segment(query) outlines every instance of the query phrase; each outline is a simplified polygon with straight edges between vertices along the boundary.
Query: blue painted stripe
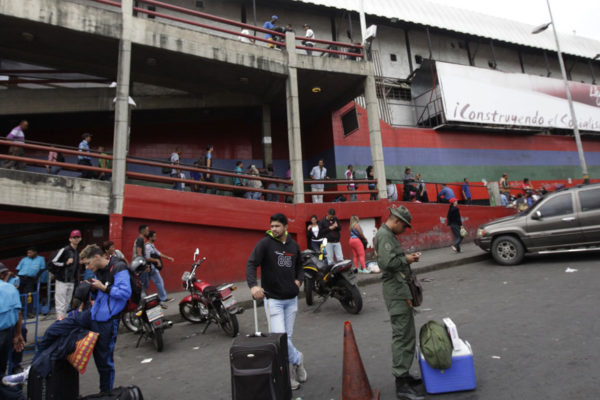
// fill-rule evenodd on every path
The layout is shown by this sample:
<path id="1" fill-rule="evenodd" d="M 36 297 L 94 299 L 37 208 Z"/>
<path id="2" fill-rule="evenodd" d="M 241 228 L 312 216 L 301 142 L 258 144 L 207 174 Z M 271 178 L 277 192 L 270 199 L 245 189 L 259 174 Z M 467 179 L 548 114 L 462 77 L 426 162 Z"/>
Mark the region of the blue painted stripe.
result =
<path id="1" fill-rule="evenodd" d="M 448 166 L 463 165 L 468 166 L 489 165 L 512 166 L 544 166 L 579 165 L 579 159 L 576 151 L 550 151 L 512 150 L 470 149 L 438 148 L 395 148 L 385 147 L 384 152 L 385 164 L 390 166 L 399 165 L 431 165 Z M 363 146 L 335 146 L 336 165 L 345 165 L 349 164 L 366 165 L 371 164 L 371 152 L 369 147 Z M 589 166 L 600 165 L 600 152 L 585 152 L 586 160 Z"/>

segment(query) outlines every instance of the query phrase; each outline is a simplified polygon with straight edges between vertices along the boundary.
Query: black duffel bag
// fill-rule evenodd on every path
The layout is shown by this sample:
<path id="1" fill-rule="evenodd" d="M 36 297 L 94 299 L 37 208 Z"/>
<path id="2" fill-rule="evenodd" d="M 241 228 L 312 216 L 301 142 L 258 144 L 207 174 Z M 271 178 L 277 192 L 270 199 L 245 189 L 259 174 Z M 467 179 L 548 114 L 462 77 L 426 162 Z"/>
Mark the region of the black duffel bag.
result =
<path id="1" fill-rule="evenodd" d="M 134 385 L 130 385 L 132 386 L 114 388 L 110 393 L 103 393 L 81 397 L 80 400 L 143 400 L 143 396 L 140 388 Z"/>

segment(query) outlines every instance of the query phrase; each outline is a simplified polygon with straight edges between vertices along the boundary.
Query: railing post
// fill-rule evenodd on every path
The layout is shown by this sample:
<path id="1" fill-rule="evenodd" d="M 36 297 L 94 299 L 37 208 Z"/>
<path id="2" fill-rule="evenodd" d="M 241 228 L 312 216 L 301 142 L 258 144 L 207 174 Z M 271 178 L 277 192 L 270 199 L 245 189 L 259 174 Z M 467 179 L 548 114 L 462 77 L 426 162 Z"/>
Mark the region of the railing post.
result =
<path id="1" fill-rule="evenodd" d="M 295 36 L 293 32 L 286 32 L 286 50 L 288 57 L 288 76 L 286 84 L 286 97 L 287 115 L 288 137 L 290 161 L 290 170 L 293 183 L 294 203 L 304 203 L 304 182 L 302 166 L 301 128 L 300 121 L 299 98 L 297 68 L 297 59 L 295 41 Z"/>
<path id="2" fill-rule="evenodd" d="M 129 123 L 130 119 L 129 104 L 130 73 L 131 63 L 131 45 L 132 23 L 133 0 L 122 0 L 121 4 L 122 16 L 122 25 L 121 38 L 119 44 L 118 66 L 115 111 L 114 137 L 113 141 L 112 192 L 111 196 L 112 208 L 112 213 L 117 214 L 121 214 L 123 210 L 125 179 L 126 181 L 126 159 L 128 151 L 130 130 Z"/>
<path id="3" fill-rule="evenodd" d="M 375 80 L 372 61 L 367 61 L 368 74 L 365 80 L 365 96 L 367 111 L 371 154 L 374 170 L 375 179 L 377 179 L 377 189 L 379 193 L 379 199 L 386 199 L 387 197 L 385 168 L 379 114 Z"/>
<path id="4" fill-rule="evenodd" d="M 268 168 L 268 165 L 272 163 L 272 147 L 271 124 L 271 107 L 267 104 L 263 104 L 262 109 L 262 130 L 264 161 L 264 168 Z"/>

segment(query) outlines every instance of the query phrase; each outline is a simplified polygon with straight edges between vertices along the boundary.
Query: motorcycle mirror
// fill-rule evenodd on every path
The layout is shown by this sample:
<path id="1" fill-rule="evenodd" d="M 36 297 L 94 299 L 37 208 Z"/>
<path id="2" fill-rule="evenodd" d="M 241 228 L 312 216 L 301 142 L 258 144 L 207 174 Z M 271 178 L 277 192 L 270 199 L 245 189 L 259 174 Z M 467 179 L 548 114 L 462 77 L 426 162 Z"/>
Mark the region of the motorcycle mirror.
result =
<path id="1" fill-rule="evenodd" d="M 193 255 L 194 259 L 195 262 L 196 258 L 199 254 L 199 248 L 196 248 L 196 249 Z"/>

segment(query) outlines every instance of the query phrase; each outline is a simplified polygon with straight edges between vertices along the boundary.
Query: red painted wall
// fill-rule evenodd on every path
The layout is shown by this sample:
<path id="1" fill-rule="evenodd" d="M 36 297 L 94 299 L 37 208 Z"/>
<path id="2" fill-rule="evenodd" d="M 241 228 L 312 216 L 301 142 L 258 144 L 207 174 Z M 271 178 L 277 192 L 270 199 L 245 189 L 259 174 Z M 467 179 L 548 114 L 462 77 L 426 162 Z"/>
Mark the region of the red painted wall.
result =
<path id="1" fill-rule="evenodd" d="M 360 218 L 375 218 L 378 226 L 388 215 L 387 209 L 390 205 L 388 201 L 317 204 L 300 204 L 296 205 L 173 191 L 130 185 L 126 185 L 125 202 L 121 233 L 118 229 L 120 216 L 111 216 L 111 240 L 118 242 L 120 233 L 122 238 L 121 248 L 129 258 L 140 223 L 148 224 L 158 235 L 157 248 L 176 259 L 174 263 L 166 262 L 163 277 L 168 290 L 180 290 L 180 278 L 183 272 L 189 269 L 192 262 L 192 254 L 197 246 L 207 259 L 205 266 L 199 273 L 200 278 L 216 283 L 245 280 L 245 268 L 247 260 L 256 243 L 268 228 L 270 215 L 279 212 L 285 213 L 289 220 L 288 230 L 297 240 L 302 248 L 306 248 L 305 223 L 313 213 L 323 218 L 329 208 L 335 208 L 338 217 L 342 223 L 342 245 L 345 258 L 351 258 L 352 254 L 348 244 L 349 236 L 348 223 L 351 215 L 356 215 Z M 451 233 L 441 218 L 445 218 L 448 206 L 435 204 L 396 203 L 407 205 L 413 216 L 413 228 L 400 237 L 404 245 L 424 249 L 444 246 L 451 244 Z M 514 211 L 501 208 L 470 206 L 463 207 L 461 212 L 470 235 L 474 235 L 477 227 L 490 220 L 514 213 Z"/>

